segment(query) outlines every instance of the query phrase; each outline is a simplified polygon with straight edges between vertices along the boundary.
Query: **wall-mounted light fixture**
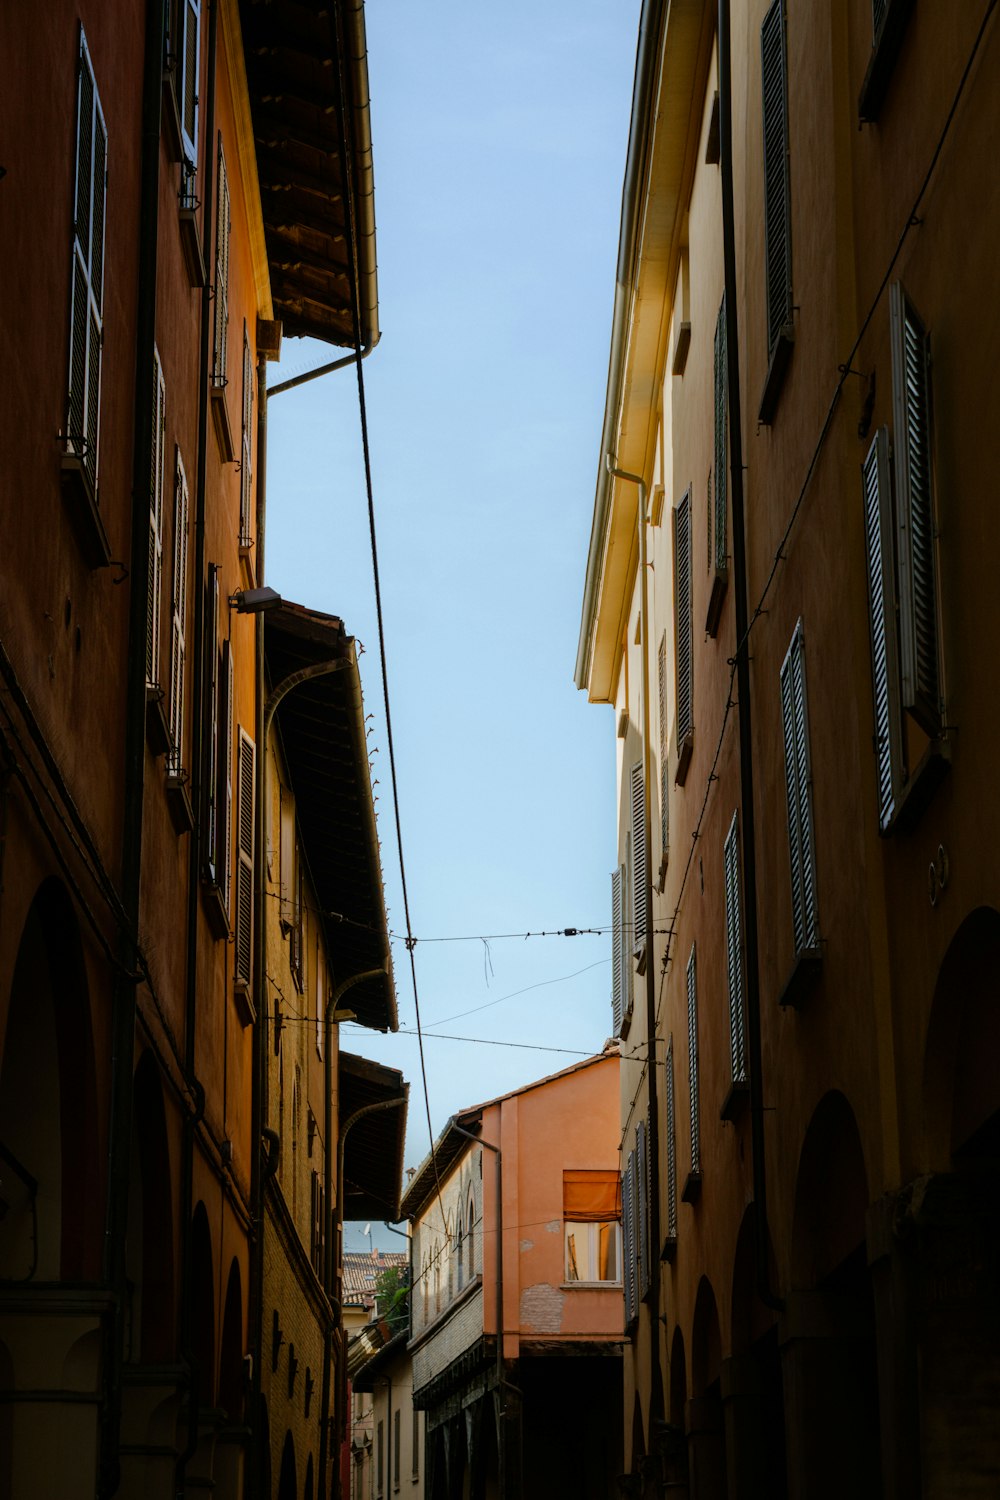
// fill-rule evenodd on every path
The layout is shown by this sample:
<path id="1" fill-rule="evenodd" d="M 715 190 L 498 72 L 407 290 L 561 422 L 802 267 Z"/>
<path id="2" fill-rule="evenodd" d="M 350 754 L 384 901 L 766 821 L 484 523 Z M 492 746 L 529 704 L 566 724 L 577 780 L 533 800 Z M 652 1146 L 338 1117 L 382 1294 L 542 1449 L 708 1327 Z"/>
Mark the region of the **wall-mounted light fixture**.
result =
<path id="1" fill-rule="evenodd" d="M 256 614 L 280 607 L 282 603 L 282 596 L 269 586 L 238 591 L 229 597 L 229 603 L 239 614 Z"/>

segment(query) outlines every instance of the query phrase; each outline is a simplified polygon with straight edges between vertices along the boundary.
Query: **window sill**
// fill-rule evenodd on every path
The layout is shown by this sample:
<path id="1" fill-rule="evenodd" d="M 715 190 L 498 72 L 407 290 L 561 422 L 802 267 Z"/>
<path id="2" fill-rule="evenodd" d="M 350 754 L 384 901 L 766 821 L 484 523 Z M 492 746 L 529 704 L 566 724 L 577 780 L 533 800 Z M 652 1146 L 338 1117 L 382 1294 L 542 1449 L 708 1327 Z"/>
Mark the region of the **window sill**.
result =
<path id="1" fill-rule="evenodd" d="M 681 1195 L 681 1200 L 686 1203 L 693 1204 L 699 1200 L 701 1193 L 702 1179 L 701 1172 L 692 1170 L 687 1175 Z"/>
<path id="2" fill-rule="evenodd" d="M 252 1025 L 256 1019 L 256 1011 L 252 1001 L 249 983 L 242 979 L 234 979 L 234 993 L 241 1022 L 244 1026 Z"/>
<path id="3" fill-rule="evenodd" d="M 622 1289 L 622 1284 L 621 1280 L 613 1281 L 595 1281 L 569 1280 L 560 1284 L 560 1289 L 566 1291 L 582 1290 L 587 1291 L 605 1291 L 620 1294 Z"/>
<path id="4" fill-rule="evenodd" d="M 706 616 L 705 627 L 706 634 L 712 638 L 716 636 L 724 600 L 728 585 L 728 570 L 716 568 L 713 579 L 711 592 Z"/>
<path id="5" fill-rule="evenodd" d="M 164 708 L 165 698 L 163 691 L 158 685 L 146 683 L 146 736 L 148 745 L 154 756 L 164 755 L 169 751 L 171 743 L 169 726 Z"/>
<path id="6" fill-rule="evenodd" d="M 664 1240 L 661 1250 L 660 1257 L 661 1263 L 672 1263 L 675 1259 L 677 1247 L 677 1239 L 676 1235 L 668 1235 Z"/>
<path id="7" fill-rule="evenodd" d="M 801 1009 L 810 997 L 822 971 L 822 952 L 818 946 L 804 948 L 797 953 L 791 970 L 779 995 L 779 1005 L 784 1009 Z"/>
<path id="8" fill-rule="evenodd" d="M 732 1083 L 726 1095 L 719 1113 L 722 1120 L 730 1122 L 734 1122 L 743 1114 L 749 1103 L 749 1085 L 747 1081 L 739 1080 Z"/>
<path id="9" fill-rule="evenodd" d="M 230 934 L 229 919 L 223 899 L 221 889 L 217 883 L 205 883 L 202 888 L 206 912 L 210 926 L 216 938 L 220 940 L 228 940 Z"/>
<path id="10" fill-rule="evenodd" d="M 226 397 L 227 385 L 213 383 L 211 389 L 211 402 L 214 428 L 222 462 L 226 463 L 233 462 L 235 458 L 232 431 L 230 424 Z"/>
<path id="11" fill-rule="evenodd" d="M 897 834 L 908 835 L 916 826 L 938 787 L 945 778 L 951 768 L 951 743 L 946 735 L 931 741 L 901 794 L 900 804 L 893 818 L 884 831 L 886 836 Z"/>
<path id="12" fill-rule="evenodd" d="M 761 397 L 758 414 L 758 424 L 766 426 L 771 425 L 775 414 L 794 346 L 794 327 L 789 323 L 780 330 L 771 355 L 767 376 Z"/>
<path id="13" fill-rule="evenodd" d="M 859 124 L 871 123 L 876 120 L 886 95 L 913 6 L 913 0 L 889 0 L 880 32 L 874 43 L 870 60 L 858 101 Z"/>
<path id="14" fill-rule="evenodd" d="M 674 777 L 674 783 L 678 786 L 683 786 L 686 780 L 687 775 L 693 752 L 693 743 L 694 735 L 692 730 L 685 737 L 678 749 L 677 762 Z"/>
<path id="15" fill-rule="evenodd" d="M 196 207 L 182 205 L 179 210 L 179 222 L 181 242 L 191 287 L 200 290 L 206 285 L 207 275 L 197 217 Z"/>
<path id="16" fill-rule="evenodd" d="M 187 784 L 187 773 L 182 771 L 175 774 L 168 774 L 165 779 L 165 787 L 169 808 L 176 832 L 179 836 L 191 832 L 194 826 L 194 815 Z"/>
<path id="17" fill-rule="evenodd" d="M 79 544 L 90 567 L 94 569 L 110 565 L 111 560 L 111 548 L 97 503 L 96 491 L 83 466 L 82 460 L 75 454 L 64 452 L 61 461 L 63 494 L 69 509 Z"/>

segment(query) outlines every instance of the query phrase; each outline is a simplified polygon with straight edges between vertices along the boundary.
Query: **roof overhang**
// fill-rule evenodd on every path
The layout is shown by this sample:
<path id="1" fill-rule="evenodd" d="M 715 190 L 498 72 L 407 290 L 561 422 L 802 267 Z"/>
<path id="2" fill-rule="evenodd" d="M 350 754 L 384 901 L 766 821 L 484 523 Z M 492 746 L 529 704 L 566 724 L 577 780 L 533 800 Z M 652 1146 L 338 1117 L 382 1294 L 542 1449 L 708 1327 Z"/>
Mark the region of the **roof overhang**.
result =
<path id="1" fill-rule="evenodd" d="M 360 1393 L 372 1393 L 376 1379 L 395 1359 L 405 1353 L 408 1340 L 408 1331 L 406 1327 L 393 1334 L 386 1322 L 379 1322 L 362 1330 L 348 1345 L 347 1370 L 354 1391 Z"/>
<path id="2" fill-rule="evenodd" d="M 239 6 L 274 314 L 288 335 L 307 335 L 338 346 L 355 347 L 351 270 L 352 229 L 356 249 L 357 295 L 361 346 L 372 347 L 379 338 L 371 122 L 363 0 L 336 0 L 320 7 L 303 0 L 239 0 Z"/>
<path id="3" fill-rule="evenodd" d="M 652 472 L 673 295 L 684 232 L 685 203 L 694 171 L 701 121 L 701 102 L 711 56 L 716 10 L 705 0 L 643 0 L 624 187 L 607 391 L 574 682 L 596 702 L 614 702 L 622 642 L 638 560 L 636 486 L 609 477 L 605 455 L 614 454 L 618 468 L 649 478 Z"/>
<path id="4" fill-rule="evenodd" d="M 330 664 L 332 670 L 299 683 L 281 699 L 276 712 L 277 728 L 297 808 L 301 845 L 316 896 L 335 982 L 339 985 L 355 974 L 383 970 L 352 987 L 343 998 L 361 1024 L 381 1031 L 396 1030 L 398 1023 L 379 848 L 368 758 L 364 708 L 354 639 L 347 635 L 341 620 L 287 602 L 263 615 L 266 665 L 271 693 L 301 670 Z"/>
<path id="5" fill-rule="evenodd" d="M 343 1220 L 348 1221 L 364 1219 L 392 1222 L 399 1221 L 409 1086 L 399 1071 L 349 1053 L 340 1052 L 338 1067 L 338 1127 L 342 1136 L 353 1115 L 370 1106 L 384 1106 L 361 1116 L 347 1131 L 344 1144 Z"/>
<path id="6" fill-rule="evenodd" d="M 416 1219 L 434 1196 L 439 1182 L 443 1183 L 457 1162 L 475 1143 L 469 1140 L 469 1134 L 477 1134 L 481 1127 L 482 1107 L 476 1108 L 451 1117 L 434 1143 L 431 1152 L 416 1170 L 403 1195 L 400 1207 L 402 1218 Z"/>

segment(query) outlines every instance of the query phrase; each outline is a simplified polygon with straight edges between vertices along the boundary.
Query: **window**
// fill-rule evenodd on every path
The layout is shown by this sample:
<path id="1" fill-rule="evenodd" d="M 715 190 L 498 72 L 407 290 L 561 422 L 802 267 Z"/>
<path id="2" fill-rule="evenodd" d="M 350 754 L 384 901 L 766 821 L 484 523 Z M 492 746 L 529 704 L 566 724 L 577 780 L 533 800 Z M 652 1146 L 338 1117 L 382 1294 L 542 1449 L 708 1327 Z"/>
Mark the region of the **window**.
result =
<path id="1" fill-rule="evenodd" d="M 420 1421 L 420 1412 L 416 1409 L 412 1410 L 411 1461 L 411 1476 L 413 1481 L 417 1480 L 419 1476 Z"/>
<path id="2" fill-rule="evenodd" d="M 690 1169 L 692 1176 L 700 1175 L 700 1114 L 698 1048 L 696 948 L 693 943 L 687 967 L 687 1002 L 690 1130 Z"/>
<path id="3" fill-rule="evenodd" d="M 178 96 L 183 148 L 187 172 L 192 176 L 197 169 L 198 151 L 200 41 L 199 34 L 199 0 L 178 0 L 179 8 L 176 66 L 179 85 Z"/>
<path id="4" fill-rule="evenodd" d="M 615 1170 L 580 1169 L 563 1171 L 563 1208 L 566 1281 L 571 1282 L 621 1282 L 621 1264 L 619 1219 L 621 1214 L 619 1173 Z"/>
<path id="5" fill-rule="evenodd" d="M 242 416 L 242 449 L 240 467 L 240 526 L 239 545 L 242 551 L 251 548 L 253 544 L 253 519 L 251 510 L 253 409 L 255 373 L 246 323 L 244 320 L 243 337 L 243 393 Z"/>
<path id="6" fill-rule="evenodd" d="M 205 680 L 208 711 L 208 728 L 204 748 L 204 825 L 203 838 L 204 858 L 203 875 L 208 885 L 217 886 L 219 874 L 219 848 L 220 688 L 219 651 L 217 638 L 219 613 L 219 583 L 217 566 L 209 563 L 205 618 Z"/>
<path id="7" fill-rule="evenodd" d="M 377 1424 L 376 1443 L 376 1494 L 380 1496 L 384 1493 L 384 1422 L 380 1419 Z"/>
<path id="8" fill-rule="evenodd" d="M 316 1048 L 317 1054 L 321 1059 L 323 1055 L 323 1035 L 325 1024 L 326 990 L 326 972 L 319 935 L 317 935 L 315 972 L 316 976 L 315 990 L 316 994 Z"/>
<path id="9" fill-rule="evenodd" d="M 279 784 L 279 840 L 280 920 L 283 932 L 286 936 L 293 930 L 295 919 L 295 855 L 296 845 L 294 796 L 288 787 Z"/>
<path id="10" fill-rule="evenodd" d="M 158 353 L 154 347 L 154 399 L 152 423 L 149 529 L 149 560 L 147 586 L 146 656 L 146 691 L 159 697 L 160 667 L 160 632 L 163 556 L 163 507 L 165 448 L 165 390 L 162 369 Z"/>
<path id="11" fill-rule="evenodd" d="M 303 895 L 304 869 L 300 841 L 296 838 L 294 848 L 295 852 L 293 880 L 293 902 L 292 923 L 290 935 L 290 966 L 297 990 L 302 993 L 305 987 L 304 954 Z"/>
<path id="12" fill-rule="evenodd" d="M 68 405 L 66 425 L 66 456 L 70 465 L 82 476 L 91 495 L 96 495 L 98 474 L 99 420 L 103 326 L 103 294 L 107 169 L 107 133 L 87 43 L 81 27 L 78 71 L 71 293 Z"/>
<path id="13" fill-rule="evenodd" d="M 253 912 L 255 744 L 241 727 L 238 742 L 236 843 L 235 979 L 238 989 L 249 999 L 252 980 L 253 934 Z"/>
<path id="14" fill-rule="evenodd" d="M 183 760 L 188 570 L 189 495 L 181 453 L 178 446 L 175 457 L 175 485 L 173 583 L 171 634 L 171 661 L 169 722 L 171 747 L 168 756 L 168 774 L 176 777 L 181 774 Z"/>
<path id="15" fill-rule="evenodd" d="M 625 896 L 627 875 L 625 866 L 620 866 L 618 870 L 612 872 L 612 993 L 613 1033 L 616 1038 L 622 1036 L 630 1010 L 631 990 L 631 978 L 625 921 Z"/>
<path id="16" fill-rule="evenodd" d="M 659 729 L 660 791 L 661 804 L 660 809 L 661 852 L 660 871 L 661 886 L 668 859 L 669 843 L 668 750 L 667 701 L 667 648 L 666 633 L 664 632 L 658 650 L 658 707 Z"/>
<path id="17" fill-rule="evenodd" d="M 224 154 L 220 134 L 218 148 L 218 190 L 216 236 L 214 351 L 212 378 L 214 387 L 224 389 L 227 382 L 228 306 L 229 256 L 230 242 L 230 199 Z"/>
<path id="18" fill-rule="evenodd" d="M 675 1108 L 674 1063 L 673 1040 L 671 1035 L 666 1055 L 665 1080 L 666 1101 L 667 1211 L 666 1237 L 668 1241 L 675 1241 L 677 1236 L 677 1176 Z"/>
<path id="19" fill-rule="evenodd" d="M 467 1266 L 467 1274 L 470 1281 L 475 1274 L 474 1231 L 476 1219 L 474 1194 L 470 1191 L 467 1208 L 466 1228 Z"/>
<path id="20" fill-rule="evenodd" d="M 235 752 L 235 717 L 234 668 L 231 644 L 228 640 L 223 643 L 222 666 L 220 685 L 222 696 L 219 713 L 220 739 L 219 811 L 220 815 L 219 857 L 222 873 L 221 887 L 224 911 L 231 914 L 232 827 L 233 805 L 233 764 Z"/>
<path id="21" fill-rule="evenodd" d="M 635 1152 L 631 1151 L 628 1156 L 622 1183 L 623 1278 L 626 1329 L 630 1327 L 637 1316 L 638 1308 L 636 1277 L 636 1219 L 634 1206 L 635 1186 Z"/>
<path id="22" fill-rule="evenodd" d="M 738 815 L 734 813 L 724 848 L 725 907 L 730 1025 L 732 1080 L 734 1084 L 744 1084 L 747 1078 L 745 1030 L 745 1006 L 742 940 L 742 924 L 739 863 Z"/>
<path id="23" fill-rule="evenodd" d="M 803 624 L 799 619 L 780 672 L 780 683 L 784 744 L 794 943 L 796 955 L 818 947 L 818 933 L 811 775 L 809 752 Z"/>
<path id="24" fill-rule="evenodd" d="M 393 1414 L 393 1491 L 398 1491 L 400 1483 L 401 1429 L 401 1414 L 398 1407 Z"/>
<path id="25" fill-rule="evenodd" d="M 768 372 L 758 414 L 761 424 L 771 423 L 792 348 L 793 330 L 787 69 L 784 0 L 773 0 L 762 24 L 761 35 L 765 251 L 765 280 L 767 319 Z"/>
<path id="26" fill-rule="evenodd" d="M 457 1276 L 457 1288 L 460 1292 L 464 1285 L 465 1276 L 464 1247 L 465 1234 L 461 1213 L 458 1214 L 455 1247 L 456 1270 Z"/>
<path id="27" fill-rule="evenodd" d="M 637 1245 L 639 1280 L 639 1296 L 644 1299 L 651 1289 L 650 1240 L 650 1165 L 648 1145 L 648 1113 L 647 1120 L 640 1120 L 636 1127 L 637 1236 Z"/>
<path id="28" fill-rule="evenodd" d="M 710 553 L 710 568 L 715 566 L 706 622 L 706 633 L 714 637 L 717 631 L 727 579 L 728 434 L 727 345 L 726 300 L 724 295 L 717 318 L 714 342 L 714 506 L 710 507 L 710 530 L 713 534 Z"/>
<path id="29" fill-rule="evenodd" d="M 632 924 L 633 930 L 632 953 L 638 959 L 643 959 L 649 928 L 649 887 L 646 852 L 645 786 L 642 763 L 637 763 L 631 768 L 630 785 L 631 841 L 633 859 L 632 882 Z"/>
<path id="30" fill-rule="evenodd" d="M 859 121 L 868 122 L 877 119 L 886 94 L 914 4 L 914 0 L 872 0 L 872 50 L 858 103 Z"/>
<path id="31" fill-rule="evenodd" d="M 687 492 L 674 511 L 674 582 L 676 703 L 678 764 L 675 774 L 675 782 L 681 786 L 685 780 L 693 746 L 693 634 L 692 611 L 691 492 Z"/>

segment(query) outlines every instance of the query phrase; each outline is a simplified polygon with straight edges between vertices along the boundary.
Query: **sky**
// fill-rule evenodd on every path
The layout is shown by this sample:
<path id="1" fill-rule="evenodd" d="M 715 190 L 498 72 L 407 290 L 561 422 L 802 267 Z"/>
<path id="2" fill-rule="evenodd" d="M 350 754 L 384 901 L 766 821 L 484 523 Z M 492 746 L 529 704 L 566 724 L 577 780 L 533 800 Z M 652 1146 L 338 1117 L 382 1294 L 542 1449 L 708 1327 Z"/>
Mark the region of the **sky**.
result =
<path id="1" fill-rule="evenodd" d="M 460 0 L 369 0 L 366 6 L 374 161 L 381 341 L 364 365 L 390 705 L 431 1128 L 436 1135 L 453 1112 L 541 1078 L 601 1048 L 610 1031 L 610 877 L 615 855 L 615 738 L 611 708 L 589 705 L 573 677 L 606 386 L 619 222 L 640 0 L 512 0 L 500 7 Z M 286 598 L 339 616 L 365 649 L 361 659 L 393 948 L 401 1032 L 387 1036 L 344 1025 L 341 1046 L 401 1070 L 411 1084 L 405 1164 L 416 1167 L 430 1147 L 394 820 L 355 371 L 350 366 L 269 403 L 267 581 Z M 336 357 L 326 346 L 287 339 L 271 384 Z M 599 935 L 524 937 L 569 927 L 605 929 Z M 371 1226 L 375 1244 L 398 1249 L 396 1236 Z M 344 1248 L 365 1248 L 369 1241 L 355 1225 Z"/>

